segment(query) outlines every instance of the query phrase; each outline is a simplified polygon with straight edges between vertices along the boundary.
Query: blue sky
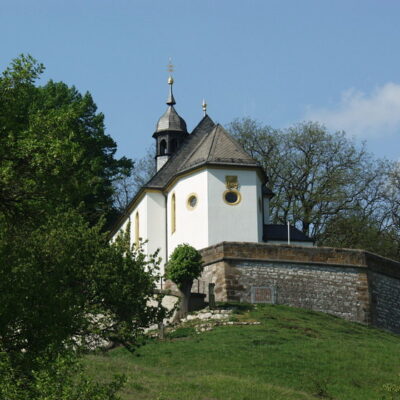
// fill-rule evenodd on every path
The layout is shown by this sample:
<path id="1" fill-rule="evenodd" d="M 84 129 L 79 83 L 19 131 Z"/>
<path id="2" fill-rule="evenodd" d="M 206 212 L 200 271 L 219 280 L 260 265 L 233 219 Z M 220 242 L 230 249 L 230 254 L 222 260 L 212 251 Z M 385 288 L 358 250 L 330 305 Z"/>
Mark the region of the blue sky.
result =
<path id="1" fill-rule="evenodd" d="M 166 109 L 168 59 L 172 56 L 174 65 L 176 108 L 191 130 L 202 117 L 201 104 L 203 97 L 207 100 L 209 115 L 216 121 L 226 125 L 235 118 L 248 116 L 279 129 L 300 121 L 311 119 L 324 123 L 332 130 L 344 130 L 359 141 L 366 140 L 369 150 L 381 157 L 400 160 L 400 2 L 396 0 L 337 0 L 333 1 L 315 0 L 247 0 L 157 1 L 113 0 L 0 0 L 0 67 L 2 71 L 19 53 L 29 53 L 46 65 L 45 79 L 61 80 L 83 91 L 90 91 L 101 112 L 105 113 L 107 132 L 118 142 L 118 154 L 134 158 L 142 156 L 153 140 L 151 136 L 157 121 Z"/>

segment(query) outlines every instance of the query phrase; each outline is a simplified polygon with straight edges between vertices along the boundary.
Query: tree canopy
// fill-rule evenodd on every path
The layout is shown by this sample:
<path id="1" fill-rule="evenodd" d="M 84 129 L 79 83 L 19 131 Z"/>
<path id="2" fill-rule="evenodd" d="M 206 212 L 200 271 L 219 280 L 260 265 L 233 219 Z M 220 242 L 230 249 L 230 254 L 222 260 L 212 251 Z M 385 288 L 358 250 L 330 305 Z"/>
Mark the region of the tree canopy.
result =
<path id="1" fill-rule="evenodd" d="M 187 244 L 180 244 L 175 248 L 170 257 L 166 267 L 165 277 L 176 284 L 181 293 L 181 299 L 179 312 L 177 313 L 178 318 L 182 318 L 186 315 L 188 311 L 191 289 L 193 284 L 193 280 L 199 277 L 203 269 L 203 266 L 201 254 L 193 247 Z"/>
<path id="2" fill-rule="evenodd" d="M 96 112 L 96 106 L 89 92 L 83 95 L 73 87 L 51 81 L 43 86 L 35 85 L 45 67 L 29 56 L 21 56 L 0 76 L 0 392 L 0 398 L 40 400 L 46 399 L 105 400 L 117 399 L 116 392 L 122 381 L 118 379 L 108 385 L 99 385 L 88 380 L 76 365 L 76 359 L 81 351 L 109 341 L 120 343 L 132 350 L 140 344 L 144 328 L 163 319 L 167 313 L 154 293 L 159 278 L 157 254 L 147 257 L 140 248 L 131 248 L 128 233 L 123 234 L 111 244 L 103 226 L 114 212 L 113 199 L 114 195 L 113 182 L 122 176 L 128 176 L 133 165 L 129 159 L 115 159 L 116 143 L 104 132 L 104 115 Z"/>
<path id="3" fill-rule="evenodd" d="M 125 158 L 115 159 L 116 145 L 110 136 L 105 134 L 103 113 L 97 113 L 97 108 L 90 94 L 81 95 L 75 87 L 69 87 L 64 83 L 50 81 L 43 86 L 35 85 L 44 69 L 44 65 L 37 63 L 31 56 L 21 56 L 13 61 L 0 78 L 0 209 L 5 216 L 23 214 L 28 217 L 45 212 L 61 205 L 75 208 L 80 206 L 80 212 L 91 223 L 97 222 L 101 216 L 110 217 L 113 213 L 113 182 L 117 177 L 129 175 L 133 165 L 131 160 Z"/>
<path id="4" fill-rule="evenodd" d="M 249 118 L 233 121 L 229 126 L 230 131 L 241 143 L 244 147 L 265 169 L 269 178 L 269 186 L 276 195 L 271 201 L 271 223 L 283 224 L 289 221 L 317 241 L 318 245 L 333 245 L 345 247 L 365 246 L 366 250 L 378 251 L 385 256 L 393 256 L 393 251 L 386 246 L 372 246 L 372 236 L 382 235 L 382 243 L 387 243 L 388 237 L 399 237 L 398 217 L 400 189 L 397 178 L 398 174 L 395 163 L 378 159 L 366 151 L 365 144 L 356 142 L 343 132 L 330 132 L 320 124 L 313 122 L 300 123 L 284 130 L 277 130 Z M 360 241 L 360 237 L 349 237 L 351 230 L 345 229 L 345 224 L 358 221 L 356 225 L 365 223 L 363 231 L 368 230 L 371 240 Z M 338 229 L 343 229 L 342 235 L 338 235 Z"/>
<path id="5" fill-rule="evenodd" d="M 181 289 L 189 284 L 191 285 L 194 279 L 196 279 L 201 273 L 203 268 L 201 254 L 194 248 L 187 244 L 181 244 L 175 248 L 169 259 L 166 270 L 166 278 L 172 280 Z"/>

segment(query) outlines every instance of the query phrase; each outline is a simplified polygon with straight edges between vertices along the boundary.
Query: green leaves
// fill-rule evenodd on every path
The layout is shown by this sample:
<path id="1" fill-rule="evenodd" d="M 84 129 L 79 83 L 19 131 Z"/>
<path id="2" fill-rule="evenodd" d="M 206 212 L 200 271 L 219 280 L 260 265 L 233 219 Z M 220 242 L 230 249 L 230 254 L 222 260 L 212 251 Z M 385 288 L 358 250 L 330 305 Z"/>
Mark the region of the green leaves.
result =
<path id="1" fill-rule="evenodd" d="M 177 284 L 179 288 L 189 284 L 201 274 L 203 267 L 200 253 L 193 247 L 187 244 L 182 244 L 177 246 L 171 255 L 166 268 L 166 278 L 171 280 Z"/>
<path id="2" fill-rule="evenodd" d="M 23 350 L 28 361 L 46 351 L 50 343 L 55 354 L 63 349 L 66 342 L 73 342 L 75 347 L 86 343 L 85 337 L 96 335 L 98 341 L 111 339 L 133 348 L 140 339 L 144 328 L 156 323 L 167 314 L 155 299 L 156 284 L 159 279 L 157 255 L 146 257 L 140 249 L 129 249 L 121 238 L 112 244 L 108 243 L 105 234 L 101 233 L 101 226 L 89 227 L 87 222 L 75 211 L 70 210 L 46 217 L 39 228 L 32 230 L 21 225 L 16 229 L 3 227 L 0 242 L 0 257 L 2 264 L 0 271 L 0 349 L 16 356 Z"/>
<path id="3" fill-rule="evenodd" d="M 52 81 L 41 87 L 35 86 L 35 82 L 43 70 L 43 66 L 30 57 L 21 56 L 13 62 L 0 79 L 0 158 L 0 211 L 9 216 L 22 213 L 27 218 L 32 218 L 44 209 L 50 209 L 64 203 L 73 208 L 83 204 L 82 212 L 91 223 L 95 223 L 102 215 L 110 216 L 115 212 L 113 208 L 113 181 L 118 176 L 129 175 L 133 165 L 131 160 L 125 158 L 115 159 L 116 145 L 112 138 L 105 133 L 103 114 L 97 112 L 97 108 L 90 94 L 81 95 L 76 89 L 61 82 L 56 83 Z"/>
<path id="4" fill-rule="evenodd" d="M 109 385 L 98 385 L 89 381 L 76 370 L 74 359 L 80 350 L 86 350 L 111 341 L 122 343 L 132 350 L 139 345 L 144 328 L 159 321 L 166 315 L 166 310 L 160 306 L 161 296 L 155 296 L 158 263 L 156 254 L 148 258 L 140 250 L 130 249 L 122 239 L 110 245 L 103 224 L 113 213 L 113 180 L 118 176 L 129 175 L 133 162 L 124 158 L 115 160 L 116 143 L 104 132 L 104 116 L 97 112 L 95 103 L 89 93 L 82 95 L 73 87 L 51 81 L 41 88 L 34 85 L 44 68 L 29 56 L 20 56 L 0 78 L 0 354 L 0 397 L 9 399 L 60 400 L 114 400 L 121 381 L 117 379 Z"/>
<path id="5" fill-rule="evenodd" d="M 400 198 L 400 186 L 397 178 L 399 174 L 395 163 L 377 159 L 365 151 L 365 143 L 357 144 L 343 132 L 329 133 L 326 128 L 315 122 L 306 122 L 295 125 L 285 130 L 275 130 L 248 118 L 233 121 L 230 125 L 230 130 L 253 157 L 257 159 L 267 172 L 270 187 L 276 195 L 271 201 L 271 223 L 283 224 L 288 221 L 316 240 L 318 245 L 326 245 L 342 247 L 360 247 L 393 258 L 400 258 L 400 226 L 399 222 Z"/>
<path id="6" fill-rule="evenodd" d="M 72 351 L 65 351 L 64 354 L 60 355 L 54 360 L 49 360 L 44 357 L 37 360 L 38 368 L 32 372 L 31 378 L 28 382 L 24 376 L 19 373 L 5 353 L 0 353 L 0 398 L 10 400 L 117 400 L 121 398 L 116 394 L 126 380 L 123 376 L 114 376 L 110 383 L 102 384 L 96 382 L 86 376 L 76 356 Z"/>

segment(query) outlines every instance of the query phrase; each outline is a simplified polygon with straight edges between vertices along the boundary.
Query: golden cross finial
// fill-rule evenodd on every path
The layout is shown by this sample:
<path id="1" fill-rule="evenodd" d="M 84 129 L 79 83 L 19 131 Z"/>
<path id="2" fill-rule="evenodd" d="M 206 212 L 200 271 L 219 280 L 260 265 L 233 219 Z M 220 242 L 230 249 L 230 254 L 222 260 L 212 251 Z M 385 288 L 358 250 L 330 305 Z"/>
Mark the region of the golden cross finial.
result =
<path id="1" fill-rule="evenodd" d="M 172 74 L 174 71 L 174 65 L 172 63 L 172 59 L 173 58 L 169 57 L 169 62 L 167 66 L 167 69 L 169 73 L 168 83 L 171 84 L 173 84 L 173 79 Z"/>

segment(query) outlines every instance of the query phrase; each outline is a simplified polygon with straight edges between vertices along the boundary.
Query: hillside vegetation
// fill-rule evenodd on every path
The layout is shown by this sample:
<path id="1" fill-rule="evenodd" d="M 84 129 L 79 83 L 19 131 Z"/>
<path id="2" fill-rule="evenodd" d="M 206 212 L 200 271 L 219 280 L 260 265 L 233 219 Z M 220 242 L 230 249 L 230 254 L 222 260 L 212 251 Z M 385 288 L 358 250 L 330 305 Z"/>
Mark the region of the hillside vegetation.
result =
<path id="1" fill-rule="evenodd" d="M 222 399 L 226 400 L 305 399 L 337 399 L 356 400 L 398 398 L 383 388 L 385 384 L 399 384 L 400 362 L 400 336 L 384 332 L 377 329 L 345 321 L 329 315 L 283 306 L 239 306 L 230 318 L 234 321 L 261 321 L 259 325 L 216 326 L 212 331 L 197 334 L 194 328 L 195 321 L 188 322 L 167 337 L 164 341 L 151 340 L 132 355 L 121 347 L 105 354 L 90 355 L 85 359 L 89 373 L 101 381 L 107 381 L 115 374 L 126 374 L 127 382 L 121 394 L 122 399 L 183 400 L 209 400 Z"/>

